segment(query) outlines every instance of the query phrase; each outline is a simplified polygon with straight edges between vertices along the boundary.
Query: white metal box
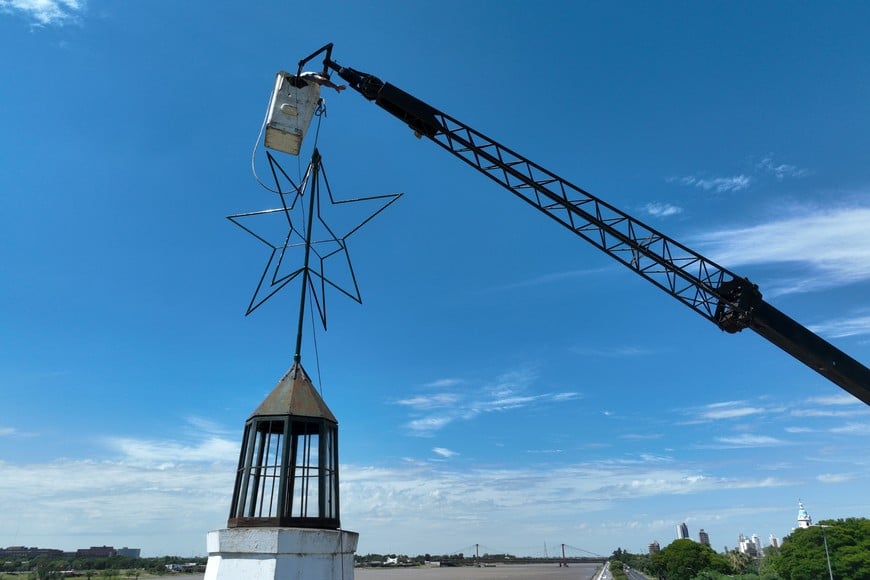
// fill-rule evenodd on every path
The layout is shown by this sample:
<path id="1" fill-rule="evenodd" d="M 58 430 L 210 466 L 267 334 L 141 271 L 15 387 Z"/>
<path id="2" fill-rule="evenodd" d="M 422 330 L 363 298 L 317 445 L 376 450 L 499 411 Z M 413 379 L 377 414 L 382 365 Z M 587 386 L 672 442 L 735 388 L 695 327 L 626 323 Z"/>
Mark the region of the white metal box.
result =
<path id="1" fill-rule="evenodd" d="M 265 147 L 290 154 L 298 155 L 304 138 L 320 99 L 320 85 L 314 82 L 308 82 L 282 71 L 277 74 L 270 103 L 265 132 Z"/>

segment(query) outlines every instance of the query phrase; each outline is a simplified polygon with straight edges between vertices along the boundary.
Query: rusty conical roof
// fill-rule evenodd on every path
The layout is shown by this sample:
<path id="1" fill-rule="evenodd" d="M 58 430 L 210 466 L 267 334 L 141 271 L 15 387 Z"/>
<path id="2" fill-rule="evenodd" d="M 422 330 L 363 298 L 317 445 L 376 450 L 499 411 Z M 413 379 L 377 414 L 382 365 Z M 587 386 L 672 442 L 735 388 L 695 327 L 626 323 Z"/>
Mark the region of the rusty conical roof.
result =
<path id="1" fill-rule="evenodd" d="M 337 424 L 337 420 L 315 388 L 307 374 L 300 363 L 296 362 L 253 413 L 249 419 L 258 416 L 295 416 L 325 419 Z"/>

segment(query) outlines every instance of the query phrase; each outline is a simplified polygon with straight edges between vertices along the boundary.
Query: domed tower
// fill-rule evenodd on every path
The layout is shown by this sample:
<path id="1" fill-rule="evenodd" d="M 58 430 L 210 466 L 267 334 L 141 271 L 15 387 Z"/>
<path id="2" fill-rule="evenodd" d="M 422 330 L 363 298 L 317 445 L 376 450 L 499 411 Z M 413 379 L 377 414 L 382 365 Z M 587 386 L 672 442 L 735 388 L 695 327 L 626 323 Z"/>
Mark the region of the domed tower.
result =
<path id="1" fill-rule="evenodd" d="M 797 519 L 798 527 L 801 528 L 809 528 L 812 524 L 812 520 L 805 508 L 803 503 L 799 500 L 799 510 Z"/>

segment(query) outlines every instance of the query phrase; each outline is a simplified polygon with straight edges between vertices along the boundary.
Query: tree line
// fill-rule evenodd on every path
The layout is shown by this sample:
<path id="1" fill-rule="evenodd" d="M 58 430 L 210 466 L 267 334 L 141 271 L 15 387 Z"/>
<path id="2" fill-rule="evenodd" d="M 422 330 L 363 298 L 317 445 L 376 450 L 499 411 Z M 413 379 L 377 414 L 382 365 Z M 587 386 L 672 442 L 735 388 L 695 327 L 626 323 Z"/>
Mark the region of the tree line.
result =
<path id="1" fill-rule="evenodd" d="M 127 578 L 137 578 L 144 573 L 155 575 L 168 574 L 167 565 L 193 563 L 204 566 L 208 559 L 204 557 L 189 557 L 167 556 L 152 558 L 133 558 L 121 556 L 101 557 L 54 557 L 47 555 L 41 555 L 34 557 L 19 556 L 13 557 L 4 557 L 0 565 L 0 573 L 17 574 L 19 578 L 26 578 L 34 580 L 48 580 L 62 577 L 61 572 L 68 571 L 76 571 L 79 577 L 91 580 L 126 577 Z"/>
<path id="2" fill-rule="evenodd" d="M 836 579 L 870 580 L 870 520 L 863 517 L 821 521 L 815 526 L 797 529 L 783 540 L 781 547 L 767 546 L 759 557 L 754 558 L 735 549 L 719 554 L 706 545 L 686 539 L 676 540 L 657 553 L 650 555 L 632 554 L 617 548 L 611 558 L 611 570 L 629 566 L 661 580 L 720 580 L 726 578 L 748 580 L 817 580 L 829 578 L 829 572 Z M 624 576 L 614 574 L 614 579 L 618 580 Z"/>

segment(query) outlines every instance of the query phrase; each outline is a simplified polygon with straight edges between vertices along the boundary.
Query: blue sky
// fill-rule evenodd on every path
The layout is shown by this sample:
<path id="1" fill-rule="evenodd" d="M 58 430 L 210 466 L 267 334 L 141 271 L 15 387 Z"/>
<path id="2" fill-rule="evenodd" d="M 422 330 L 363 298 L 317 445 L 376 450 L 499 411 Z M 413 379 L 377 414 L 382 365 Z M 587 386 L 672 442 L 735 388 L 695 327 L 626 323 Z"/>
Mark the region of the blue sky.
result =
<path id="1" fill-rule="evenodd" d="M 421 2 L 213 3 L 0 0 L 0 220 L 3 283 L 0 288 L 0 544 L 73 548 L 106 544 L 141 547 L 145 555 L 205 553 L 205 532 L 225 525 L 242 424 L 292 363 L 298 293 L 288 288 L 247 318 L 244 312 L 267 257 L 265 248 L 226 220 L 227 215 L 276 207 L 276 198 L 255 183 L 250 161 L 275 74 L 330 41 L 337 61 L 387 79 L 753 281 L 771 303 L 866 364 L 870 358 L 870 44 L 865 29 L 870 10 L 864 3 L 727 3 Z M 870 413 L 865 406 L 751 332 L 729 336 L 431 144 L 355 94 L 329 92 L 319 143 L 333 191 L 342 198 L 402 191 L 405 196 L 349 240 L 364 304 L 330 295 L 328 332 L 307 337 L 302 359 L 340 423 L 342 524 L 361 534 L 359 552 L 466 553 L 475 542 L 494 552 L 537 554 L 562 542 L 597 554 L 672 541 L 677 522 L 708 531 L 714 547 L 735 546 L 738 533 L 785 536 L 795 524 L 798 498 L 816 519 L 867 515 L 870 510 Z"/>

